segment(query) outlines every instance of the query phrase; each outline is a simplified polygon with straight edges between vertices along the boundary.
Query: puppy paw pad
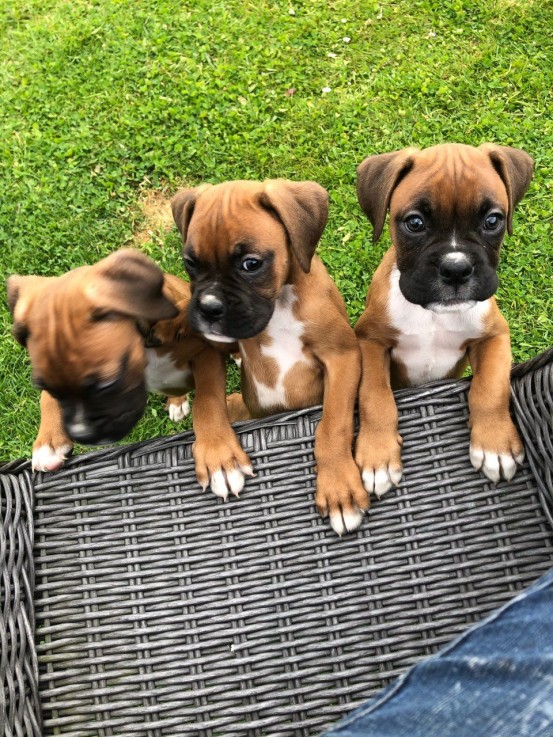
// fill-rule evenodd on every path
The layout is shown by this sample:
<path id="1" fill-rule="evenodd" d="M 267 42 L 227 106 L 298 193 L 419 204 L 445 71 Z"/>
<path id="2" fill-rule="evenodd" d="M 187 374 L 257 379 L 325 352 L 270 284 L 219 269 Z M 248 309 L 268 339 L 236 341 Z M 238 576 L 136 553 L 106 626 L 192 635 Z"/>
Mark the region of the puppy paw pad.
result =
<path id="1" fill-rule="evenodd" d="M 211 474 L 210 485 L 211 489 L 215 495 L 226 501 L 230 491 L 233 495 L 238 497 L 240 493 L 243 489 L 245 484 L 245 475 L 253 475 L 253 470 L 250 465 L 245 467 L 231 469 L 226 471 L 219 469 Z"/>
<path id="2" fill-rule="evenodd" d="M 180 404 L 176 404 L 170 403 L 167 409 L 169 417 L 172 421 L 176 423 L 181 421 L 190 414 L 190 403 L 188 399 L 187 399 Z"/>
<path id="3" fill-rule="evenodd" d="M 363 470 L 362 474 L 362 478 L 365 489 L 369 494 L 374 493 L 379 499 L 394 486 L 398 485 L 402 476 L 402 469 L 395 467 L 385 467 L 387 468 L 367 469 Z"/>
<path id="4" fill-rule="evenodd" d="M 486 477 L 494 483 L 498 483 L 502 478 L 509 481 L 514 477 L 517 469 L 517 464 L 523 463 L 524 457 L 524 451 L 515 454 L 509 453 L 499 453 L 487 451 L 471 446 L 469 453 L 471 462 L 474 468 L 483 472 Z"/>
<path id="5" fill-rule="evenodd" d="M 45 444 L 33 450 L 32 457 L 32 471 L 47 472 L 57 470 L 63 466 L 72 447 L 68 445 L 59 446 L 55 448 L 47 444 Z"/>

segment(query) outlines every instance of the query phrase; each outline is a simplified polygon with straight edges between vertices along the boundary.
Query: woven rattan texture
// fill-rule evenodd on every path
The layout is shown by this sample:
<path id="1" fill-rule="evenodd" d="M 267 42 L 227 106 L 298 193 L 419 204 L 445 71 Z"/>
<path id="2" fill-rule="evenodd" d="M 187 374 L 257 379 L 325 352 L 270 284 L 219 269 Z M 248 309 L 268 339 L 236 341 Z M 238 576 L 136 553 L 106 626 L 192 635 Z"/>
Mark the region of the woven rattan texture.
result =
<path id="1" fill-rule="evenodd" d="M 34 644 L 34 582 L 33 551 L 32 486 L 29 471 L 16 475 L 0 475 L 0 678 L 2 685 L 0 692 L 0 734 L 4 737 L 41 737 L 37 659 Z"/>
<path id="2" fill-rule="evenodd" d="M 256 477 L 248 482 L 241 499 L 222 503 L 196 485 L 188 435 L 77 458 L 61 473 L 39 477 L 35 483 L 37 636 L 45 735 L 84 736 L 296 737 L 316 734 L 417 661 L 549 569 L 553 558 L 552 538 L 530 466 L 526 463 L 512 482 L 493 485 L 472 469 L 468 460 L 466 381 L 398 394 L 404 441 L 405 478 L 400 488 L 375 504 L 360 533 L 339 539 L 313 510 L 313 435 L 320 413 L 315 410 L 241 426 L 241 441 L 255 461 Z M 532 466 L 551 475 L 553 453 L 543 437 L 549 420 L 532 407 L 516 412 L 541 427 L 525 432 L 529 440 L 539 434 L 544 444 Z M 522 376 L 515 381 L 515 399 L 523 396 L 531 405 L 542 402 Z M 552 376 L 547 365 L 540 370 L 541 391 Z"/>
<path id="3" fill-rule="evenodd" d="M 512 403 L 517 422 L 525 443 L 529 463 L 536 479 L 541 500 L 549 520 L 553 526 L 553 349 L 550 350 L 526 363 L 514 367 L 512 374 Z"/>

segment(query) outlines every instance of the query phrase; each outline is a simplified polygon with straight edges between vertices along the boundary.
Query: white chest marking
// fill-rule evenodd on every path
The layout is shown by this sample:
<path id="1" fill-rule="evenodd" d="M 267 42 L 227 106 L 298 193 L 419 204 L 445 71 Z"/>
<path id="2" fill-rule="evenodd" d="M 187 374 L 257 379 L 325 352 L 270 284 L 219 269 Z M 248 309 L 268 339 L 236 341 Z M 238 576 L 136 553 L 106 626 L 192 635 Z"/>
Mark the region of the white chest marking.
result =
<path id="1" fill-rule="evenodd" d="M 407 301 L 399 288 L 399 271 L 395 266 L 390 275 L 390 292 L 388 309 L 391 325 L 399 331 L 397 346 L 392 350 L 392 358 L 405 366 L 410 384 L 414 386 L 430 381 L 444 379 L 464 356 L 463 346 L 467 340 L 475 339 L 483 334 L 484 320 L 490 309 L 490 300 L 474 303 L 470 303 L 456 311 L 449 311 L 438 313 Z"/>
<path id="2" fill-rule="evenodd" d="M 299 362 L 308 364 L 309 360 L 303 350 L 302 336 L 304 331 L 303 323 L 296 318 L 293 313 L 293 306 L 297 299 L 293 286 L 285 285 L 280 296 L 276 302 L 274 312 L 265 330 L 266 335 L 271 339 L 270 343 L 261 347 L 261 354 L 274 360 L 278 367 L 278 376 L 273 388 L 254 378 L 253 381 L 260 406 L 267 409 L 275 407 L 286 407 L 286 393 L 284 383 L 287 373 Z"/>
<path id="3" fill-rule="evenodd" d="M 146 388 L 150 391 L 163 394 L 168 390 L 173 390 L 182 388 L 183 392 L 190 388 L 191 371 L 187 364 L 186 369 L 177 368 L 172 359 L 171 354 L 165 354 L 160 357 L 154 349 L 146 349 L 147 363 L 145 374 Z"/>

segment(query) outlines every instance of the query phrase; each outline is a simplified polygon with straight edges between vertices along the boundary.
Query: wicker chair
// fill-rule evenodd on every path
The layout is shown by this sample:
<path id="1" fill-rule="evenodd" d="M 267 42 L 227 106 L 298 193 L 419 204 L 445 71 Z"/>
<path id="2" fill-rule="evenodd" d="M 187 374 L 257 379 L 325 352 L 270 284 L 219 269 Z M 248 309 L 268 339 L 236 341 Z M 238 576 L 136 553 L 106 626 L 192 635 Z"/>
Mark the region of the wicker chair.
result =
<path id="1" fill-rule="evenodd" d="M 254 736 L 295 737 L 317 734 L 392 679 L 537 578 L 553 564 L 553 540 L 550 529 L 553 486 L 553 350 L 513 370 L 513 410 L 527 448 L 527 461 L 512 482 L 494 485 L 472 469 L 468 460 L 467 381 L 442 382 L 398 394 L 406 471 L 401 488 L 375 503 L 360 533 L 339 539 L 314 511 L 313 433 L 321 412 L 317 408 L 238 426 L 242 442 L 255 461 L 256 478 L 249 481 L 241 499 L 223 503 L 208 493 L 202 495 L 194 478 L 190 433 L 131 446 L 118 447 L 74 458 L 61 473 L 32 475 L 28 463 L 14 462 L 1 469 L 0 601 L 0 726 L 5 736 L 64 735 L 68 737 Z"/>

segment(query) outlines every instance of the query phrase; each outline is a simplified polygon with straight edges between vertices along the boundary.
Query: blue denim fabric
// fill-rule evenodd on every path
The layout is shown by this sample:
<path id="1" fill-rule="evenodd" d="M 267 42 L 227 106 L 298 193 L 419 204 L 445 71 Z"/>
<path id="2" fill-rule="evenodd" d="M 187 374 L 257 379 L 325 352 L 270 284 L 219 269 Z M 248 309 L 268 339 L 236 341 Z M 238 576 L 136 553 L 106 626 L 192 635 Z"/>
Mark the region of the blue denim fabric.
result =
<path id="1" fill-rule="evenodd" d="M 472 627 L 434 656 L 419 663 L 375 697 L 349 715 L 323 737 L 553 737 L 553 569 L 528 589 L 476 626 Z"/>

